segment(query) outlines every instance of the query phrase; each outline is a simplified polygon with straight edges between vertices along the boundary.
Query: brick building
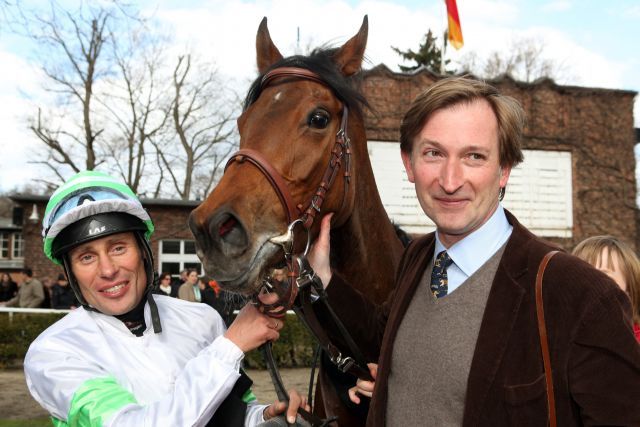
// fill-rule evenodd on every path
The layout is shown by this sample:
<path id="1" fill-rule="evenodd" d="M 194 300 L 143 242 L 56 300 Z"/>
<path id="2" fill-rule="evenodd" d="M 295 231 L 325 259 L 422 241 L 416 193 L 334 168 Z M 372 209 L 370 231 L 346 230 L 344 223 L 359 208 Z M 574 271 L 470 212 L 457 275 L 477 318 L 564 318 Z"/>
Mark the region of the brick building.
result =
<path id="1" fill-rule="evenodd" d="M 630 91 L 556 85 L 551 79 L 524 84 L 505 77 L 491 82 L 501 91 L 519 100 L 525 108 L 528 120 L 524 139 L 525 163 L 512 171 L 504 203 L 531 230 L 570 249 L 583 238 L 598 234 L 612 234 L 623 238 L 638 247 L 634 145 L 636 141 L 636 131 L 633 125 L 633 103 L 636 92 Z M 425 70 L 409 74 L 392 72 L 383 64 L 363 73 L 362 89 L 372 107 L 365 115 L 370 154 L 382 200 L 394 221 L 413 234 L 421 234 L 434 228 L 418 206 L 412 184 L 408 183 L 400 160 L 398 138 L 400 121 L 410 101 L 440 77 Z M 142 199 L 156 225 L 152 246 L 159 268 L 175 274 L 182 268 L 199 266 L 191 234 L 186 224 L 189 212 L 200 203 L 192 201 Z M 40 224 L 47 198 L 43 196 L 15 195 L 12 199 L 25 213 L 22 225 L 23 264 L 31 267 L 38 276 L 55 276 L 60 271 L 42 255 Z M 39 213 L 40 221 L 33 220 L 33 204 Z"/>

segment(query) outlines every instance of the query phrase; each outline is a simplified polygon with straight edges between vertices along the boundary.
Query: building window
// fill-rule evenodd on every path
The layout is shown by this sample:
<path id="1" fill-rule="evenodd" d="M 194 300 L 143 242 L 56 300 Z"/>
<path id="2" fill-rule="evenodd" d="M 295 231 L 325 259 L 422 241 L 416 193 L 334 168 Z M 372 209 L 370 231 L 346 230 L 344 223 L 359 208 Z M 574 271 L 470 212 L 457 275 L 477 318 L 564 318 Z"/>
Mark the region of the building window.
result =
<path id="1" fill-rule="evenodd" d="M 572 195 L 572 160 L 570 152 L 535 150 L 523 150 L 524 161 L 516 167 L 512 169 L 506 190 L 503 206 L 514 214 L 522 224 L 538 236 L 572 238 L 573 218 Z M 416 197 L 414 185 L 409 182 L 401 159 L 399 143 L 368 141 L 369 153 L 380 197 L 390 218 L 408 233 L 424 234 L 435 230 L 435 225 L 423 212 Z"/>
<path id="2" fill-rule="evenodd" d="M 24 258 L 24 239 L 22 233 L 13 233 L 13 258 L 15 259 L 19 259 Z"/>
<path id="3" fill-rule="evenodd" d="M 202 266 L 199 259 L 196 254 L 195 245 L 195 240 L 162 240 L 160 243 L 159 260 L 160 272 L 167 272 L 174 276 L 178 276 L 183 269 L 196 269 L 201 276 L 202 274 Z"/>
<path id="4" fill-rule="evenodd" d="M 2 232 L 1 234 L 0 232 L 0 258 L 5 259 L 9 257 L 9 237 L 8 233 L 6 233 Z"/>

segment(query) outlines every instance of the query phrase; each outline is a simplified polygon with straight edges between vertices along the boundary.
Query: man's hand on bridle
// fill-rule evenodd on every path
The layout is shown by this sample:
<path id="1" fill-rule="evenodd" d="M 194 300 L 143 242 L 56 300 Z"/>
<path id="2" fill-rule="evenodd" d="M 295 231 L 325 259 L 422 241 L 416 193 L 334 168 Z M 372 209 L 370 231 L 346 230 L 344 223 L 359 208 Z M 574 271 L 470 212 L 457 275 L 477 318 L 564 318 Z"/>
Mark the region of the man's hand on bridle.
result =
<path id="1" fill-rule="evenodd" d="M 324 289 L 326 288 L 332 276 L 332 272 L 330 266 L 330 224 L 333 213 L 328 213 L 322 218 L 320 232 L 307 257 L 312 268 L 322 281 Z"/>

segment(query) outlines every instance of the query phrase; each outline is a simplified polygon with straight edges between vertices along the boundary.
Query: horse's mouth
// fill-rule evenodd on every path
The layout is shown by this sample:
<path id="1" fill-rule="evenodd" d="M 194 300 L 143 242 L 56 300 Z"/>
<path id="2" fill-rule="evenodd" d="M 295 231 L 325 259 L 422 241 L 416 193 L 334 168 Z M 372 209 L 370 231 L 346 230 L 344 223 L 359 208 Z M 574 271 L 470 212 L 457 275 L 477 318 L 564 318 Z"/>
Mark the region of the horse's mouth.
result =
<path id="1" fill-rule="evenodd" d="M 214 262 L 210 261 L 218 258 L 215 255 L 210 257 L 202 257 L 204 268 L 208 275 L 215 277 L 221 287 L 225 290 L 247 296 L 257 293 L 262 287 L 265 281 L 275 282 L 282 281 L 281 277 L 286 276 L 286 265 L 284 257 L 280 257 L 274 261 L 271 260 L 281 251 L 281 247 L 272 243 L 267 238 L 257 251 L 256 251 L 247 268 L 241 271 L 237 276 L 230 278 L 219 277 L 216 272 L 217 268 L 212 265 L 218 263 L 219 261 Z"/>

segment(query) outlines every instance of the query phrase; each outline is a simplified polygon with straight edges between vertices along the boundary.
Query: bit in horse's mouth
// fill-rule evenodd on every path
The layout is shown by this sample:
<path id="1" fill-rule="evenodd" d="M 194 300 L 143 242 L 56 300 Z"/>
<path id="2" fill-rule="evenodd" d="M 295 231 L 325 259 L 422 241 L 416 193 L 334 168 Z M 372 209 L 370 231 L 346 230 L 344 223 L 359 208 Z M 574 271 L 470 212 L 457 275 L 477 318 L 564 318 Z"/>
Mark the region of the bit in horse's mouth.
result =
<path id="1" fill-rule="evenodd" d="M 218 280 L 222 287 L 232 292 L 236 292 L 244 294 L 250 294 L 260 287 L 264 280 L 270 280 L 272 283 L 278 281 L 278 277 L 284 275 L 286 281 L 286 261 L 281 253 L 278 261 L 272 264 L 264 265 L 256 274 L 252 274 L 252 272 L 265 256 L 273 256 L 273 253 L 266 255 L 272 249 L 274 244 L 267 239 L 263 242 L 246 269 L 241 272 L 238 276 L 227 280 Z M 275 245 L 279 248 L 281 246 Z"/>
<path id="2" fill-rule="evenodd" d="M 287 285 L 287 276 L 288 270 L 286 266 L 283 268 L 272 268 L 267 271 L 262 280 L 263 288 L 266 286 L 267 289 L 272 289 L 276 286 L 282 287 Z"/>

